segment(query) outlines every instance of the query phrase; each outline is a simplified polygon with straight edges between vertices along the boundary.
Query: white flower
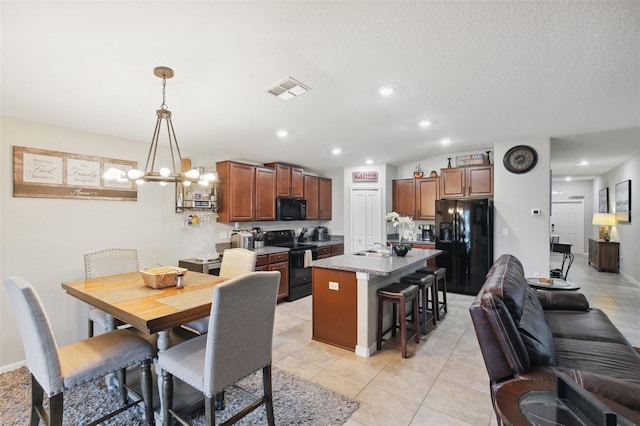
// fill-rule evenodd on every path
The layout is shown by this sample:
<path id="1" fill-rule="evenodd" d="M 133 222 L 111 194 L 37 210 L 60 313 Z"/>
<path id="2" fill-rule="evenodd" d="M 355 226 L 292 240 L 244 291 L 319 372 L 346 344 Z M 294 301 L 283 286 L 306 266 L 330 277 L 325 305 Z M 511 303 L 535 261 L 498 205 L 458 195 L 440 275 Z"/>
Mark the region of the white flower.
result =
<path id="1" fill-rule="evenodd" d="M 387 213 L 385 217 L 386 221 L 391 222 L 394 227 L 398 227 L 399 242 L 399 246 L 404 247 L 403 240 L 411 240 L 415 239 L 417 235 L 416 226 L 412 218 L 407 216 L 401 216 L 396 212 Z"/>

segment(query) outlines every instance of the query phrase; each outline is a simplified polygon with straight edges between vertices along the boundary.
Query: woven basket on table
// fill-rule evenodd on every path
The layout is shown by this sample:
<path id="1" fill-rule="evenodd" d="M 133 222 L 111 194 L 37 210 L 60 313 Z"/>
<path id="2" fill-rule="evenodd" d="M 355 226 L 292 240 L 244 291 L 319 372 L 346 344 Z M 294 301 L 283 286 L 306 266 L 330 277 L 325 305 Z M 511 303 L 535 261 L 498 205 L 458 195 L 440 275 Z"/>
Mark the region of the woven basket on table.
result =
<path id="1" fill-rule="evenodd" d="M 157 289 L 173 286 L 177 285 L 177 278 L 178 274 L 184 275 L 188 272 L 186 268 L 171 266 L 165 266 L 163 267 L 152 268 L 139 271 L 146 286 Z"/>

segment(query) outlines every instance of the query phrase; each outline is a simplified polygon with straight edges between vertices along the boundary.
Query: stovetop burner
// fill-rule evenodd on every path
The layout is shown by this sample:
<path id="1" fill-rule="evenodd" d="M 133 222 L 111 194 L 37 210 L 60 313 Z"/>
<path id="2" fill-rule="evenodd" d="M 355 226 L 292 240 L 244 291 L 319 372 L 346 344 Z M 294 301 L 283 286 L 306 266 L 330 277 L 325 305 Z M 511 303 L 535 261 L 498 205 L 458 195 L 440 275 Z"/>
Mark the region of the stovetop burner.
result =
<path id="1" fill-rule="evenodd" d="M 266 231 L 264 234 L 265 246 L 271 246 L 284 247 L 292 249 L 312 249 L 317 247 L 315 246 L 297 242 L 296 233 L 294 230 L 279 230 L 277 231 Z"/>

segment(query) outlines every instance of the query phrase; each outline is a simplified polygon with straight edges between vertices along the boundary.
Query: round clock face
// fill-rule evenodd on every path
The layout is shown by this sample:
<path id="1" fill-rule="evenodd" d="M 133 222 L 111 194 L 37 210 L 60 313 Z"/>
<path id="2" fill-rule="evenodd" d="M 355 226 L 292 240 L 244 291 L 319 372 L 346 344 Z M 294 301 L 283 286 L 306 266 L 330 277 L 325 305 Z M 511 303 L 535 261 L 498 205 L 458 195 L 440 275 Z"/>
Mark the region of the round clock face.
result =
<path id="1" fill-rule="evenodd" d="M 503 164 L 508 171 L 519 174 L 527 172 L 534 168 L 537 163 L 538 158 L 537 153 L 534 148 L 524 145 L 519 145 L 508 150 L 503 159 Z"/>

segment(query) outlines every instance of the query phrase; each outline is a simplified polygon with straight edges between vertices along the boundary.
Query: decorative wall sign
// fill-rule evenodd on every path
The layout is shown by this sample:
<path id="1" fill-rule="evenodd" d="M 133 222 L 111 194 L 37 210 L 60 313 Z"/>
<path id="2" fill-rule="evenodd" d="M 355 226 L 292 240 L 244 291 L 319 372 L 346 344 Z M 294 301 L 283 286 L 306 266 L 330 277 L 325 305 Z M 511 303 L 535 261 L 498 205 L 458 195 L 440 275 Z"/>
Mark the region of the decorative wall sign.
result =
<path id="1" fill-rule="evenodd" d="M 602 189 L 599 192 L 599 207 L 598 212 L 601 213 L 609 213 L 609 188 L 607 187 Z"/>
<path id="2" fill-rule="evenodd" d="M 615 185 L 615 205 L 616 207 L 615 212 L 616 222 L 631 222 L 631 180 L 626 180 Z"/>
<path id="3" fill-rule="evenodd" d="M 487 157 L 483 154 L 479 153 L 477 154 L 472 154 L 457 156 L 455 158 L 456 167 L 474 166 L 490 164 L 490 162 L 487 162 Z"/>
<path id="4" fill-rule="evenodd" d="M 378 172 L 376 171 L 354 171 L 352 177 L 353 175 L 353 182 L 378 182 Z"/>
<path id="5" fill-rule="evenodd" d="M 132 182 L 105 182 L 101 175 L 110 167 L 115 167 L 126 171 L 132 168 L 137 168 L 137 162 L 39 149 L 26 147 L 14 146 L 14 197 L 90 199 L 137 201 L 137 186 Z"/>

